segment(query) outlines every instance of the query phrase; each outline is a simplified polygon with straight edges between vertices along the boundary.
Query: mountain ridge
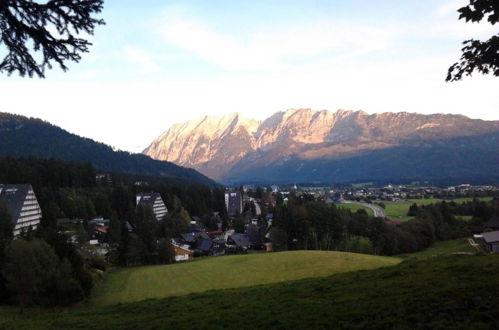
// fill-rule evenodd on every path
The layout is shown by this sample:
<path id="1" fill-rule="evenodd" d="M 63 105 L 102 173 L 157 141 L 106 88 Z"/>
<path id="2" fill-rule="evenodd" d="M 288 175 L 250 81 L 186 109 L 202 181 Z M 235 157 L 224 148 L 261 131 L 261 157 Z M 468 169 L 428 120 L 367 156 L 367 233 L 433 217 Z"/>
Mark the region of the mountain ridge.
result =
<path id="1" fill-rule="evenodd" d="M 309 160 L 332 160 L 350 158 L 364 152 L 379 151 L 392 148 L 413 147 L 423 141 L 430 142 L 443 141 L 458 137 L 468 137 L 499 132 L 499 121 L 486 121 L 478 119 L 471 119 L 462 115 L 444 114 L 425 115 L 405 112 L 369 114 L 363 111 L 341 110 L 333 112 L 327 110 L 297 109 L 278 112 L 261 121 L 247 119 L 236 113 L 214 117 L 206 116 L 200 119 L 172 126 L 157 138 L 143 152 L 153 158 L 167 160 L 185 166 L 189 166 L 212 178 L 227 182 L 237 181 L 243 171 L 268 166 L 279 166 L 279 163 L 294 158 Z M 213 123 L 217 123 L 216 130 L 213 130 Z"/>
<path id="2" fill-rule="evenodd" d="M 11 157 L 24 157 L 31 156 L 43 158 L 53 158 L 66 161 L 89 162 L 96 168 L 101 171 L 151 176 L 176 179 L 188 182 L 216 185 L 214 181 L 191 168 L 187 168 L 165 161 L 154 160 L 144 154 L 134 154 L 124 151 L 115 151 L 109 146 L 91 139 L 78 136 L 50 123 L 40 119 L 0 112 L 0 156 Z"/>

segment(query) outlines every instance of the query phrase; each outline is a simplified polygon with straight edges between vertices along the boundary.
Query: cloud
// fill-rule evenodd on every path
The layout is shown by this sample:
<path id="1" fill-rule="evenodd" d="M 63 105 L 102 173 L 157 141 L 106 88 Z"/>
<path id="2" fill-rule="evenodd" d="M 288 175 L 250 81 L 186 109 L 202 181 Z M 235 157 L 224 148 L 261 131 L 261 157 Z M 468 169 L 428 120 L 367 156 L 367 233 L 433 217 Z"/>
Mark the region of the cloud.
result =
<path id="1" fill-rule="evenodd" d="M 132 46 L 125 46 L 122 50 L 127 60 L 138 65 L 140 74 L 148 74 L 156 72 L 159 70 L 159 66 L 155 62 L 148 54 L 139 48 Z"/>
<path id="2" fill-rule="evenodd" d="M 355 24 L 343 22 L 323 22 L 300 26 L 277 28 L 270 28 L 264 31 L 248 34 L 235 38 L 228 32 L 218 32 L 208 26 L 191 19 L 180 17 L 173 18 L 169 17 L 162 26 L 161 31 L 165 40 L 169 43 L 196 54 L 199 58 L 213 63 L 227 70 L 242 71 L 274 70 L 285 69 L 291 63 L 313 63 L 318 57 L 331 59 L 355 56 L 383 48 L 390 44 L 393 34 L 389 29 L 370 26 L 359 26 Z"/>

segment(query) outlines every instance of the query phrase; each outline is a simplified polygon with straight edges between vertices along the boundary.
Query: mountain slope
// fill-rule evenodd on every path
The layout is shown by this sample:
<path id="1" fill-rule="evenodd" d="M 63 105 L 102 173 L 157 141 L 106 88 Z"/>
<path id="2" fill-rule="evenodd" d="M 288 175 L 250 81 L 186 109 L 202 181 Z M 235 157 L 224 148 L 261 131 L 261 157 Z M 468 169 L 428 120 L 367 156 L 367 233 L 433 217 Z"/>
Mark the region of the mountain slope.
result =
<path id="1" fill-rule="evenodd" d="M 54 158 L 68 161 L 91 162 L 98 170 L 153 176 L 174 178 L 192 182 L 202 183 L 211 185 L 215 183 L 212 180 L 192 169 L 179 166 L 170 162 L 154 160 L 142 154 L 133 154 L 121 151 L 113 151 L 111 147 L 70 133 L 58 127 L 38 119 L 28 118 L 21 116 L 4 113 L 0 113 L 0 156 L 22 157 L 29 156 L 44 158 Z"/>
<path id="2" fill-rule="evenodd" d="M 475 120 L 459 115 L 400 113 L 388 113 L 369 115 L 361 111 L 316 111 L 309 109 L 291 110 L 279 112 L 261 122 L 244 119 L 236 114 L 220 117 L 209 117 L 173 126 L 154 141 L 144 152 L 153 158 L 171 161 L 181 165 L 188 165 L 211 177 L 227 182 L 237 183 L 250 182 L 301 182 L 306 181 L 343 182 L 363 179 L 436 178 L 444 176 L 461 177 L 485 176 L 491 173 L 497 173 L 499 152 L 496 147 L 499 122 Z M 475 167 L 469 156 L 483 160 L 479 167 Z M 449 166 L 453 167 L 449 173 Z"/>

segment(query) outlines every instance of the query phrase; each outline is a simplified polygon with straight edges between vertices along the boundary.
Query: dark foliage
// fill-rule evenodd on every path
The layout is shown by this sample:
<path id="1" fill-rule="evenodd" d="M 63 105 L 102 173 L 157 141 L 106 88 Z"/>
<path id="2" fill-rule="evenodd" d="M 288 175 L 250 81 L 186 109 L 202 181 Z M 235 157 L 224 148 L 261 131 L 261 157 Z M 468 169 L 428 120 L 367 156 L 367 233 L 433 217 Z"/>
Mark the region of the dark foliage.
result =
<path id="1" fill-rule="evenodd" d="M 5 46 L 8 54 L 0 61 L 0 72 L 6 72 L 10 74 L 17 71 L 21 75 L 44 77 L 46 67 L 51 69 L 53 61 L 60 66 L 62 70 L 67 70 L 66 61 L 78 62 L 81 58 L 81 54 L 87 52 L 91 43 L 85 39 L 75 37 L 81 33 L 92 35 L 96 26 L 104 23 L 103 19 L 95 19 L 94 15 L 100 13 L 103 7 L 103 0 L 85 0 L 81 1 L 67 0 L 52 0 L 41 3 L 31 0 L 1 0 L 0 5 L 0 46 Z"/>
<path id="2" fill-rule="evenodd" d="M 499 34 L 493 36 L 486 41 L 471 39 L 463 42 L 462 55 L 460 61 L 452 65 L 448 70 L 447 81 L 457 81 L 462 79 L 463 75 L 468 76 L 477 71 L 483 74 L 492 74 L 499 77 Z M 496 0 L 470 0 L 470 4 L 457 10 L 460 14 L 459 19 L 465 19 L 466 21 L 479 22 L 485 18 L 490 24 L 494 25 L 499 22 L 499 2 Z"/>
<path id="3" fill-rule="evenodd" d="M 89 162 L 100 171 L 145 175 L 156 177 L 170 178 L 174 183 L 193 182 L 211 185 L 216 185 L 213 181 L 192 169 L 181 167 L 169 162 L 158 161 L 141 154 L 132 154 L 122 151 L 115 151 L 110 147 L 104 144 L 72 134 L 60 128 L 38 119 L 29 119 L 22 116 L 0 113 L 0 156 L 25 157 L 32 156 L 42 158 L 54 158 L 60 160 L 84 163 Z"/>
<path id="4" fill-rule="evenodd" d="M 2 275 L 7 279 L 7 287 L 12 298 L 22 307 L 28 305 L 66 305 L 81 300 L 84 296 L 83 290 L 73 275 L 72 267 L 66 259 L 59 259 L 52 248 L 47 243 L 42 240 L 38 240 L 26 241 L 22 239 L 16 239 L 6 248 L 6 260 Z"/>

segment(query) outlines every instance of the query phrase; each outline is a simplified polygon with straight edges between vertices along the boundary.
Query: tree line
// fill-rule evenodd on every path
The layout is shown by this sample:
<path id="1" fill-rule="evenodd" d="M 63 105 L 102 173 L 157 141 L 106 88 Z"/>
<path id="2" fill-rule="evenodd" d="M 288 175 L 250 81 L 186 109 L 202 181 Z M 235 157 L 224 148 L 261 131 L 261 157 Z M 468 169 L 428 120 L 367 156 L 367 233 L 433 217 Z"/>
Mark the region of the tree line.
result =
<path id="1" fill-rule="evenodd" d="M 363 209 L 355 212 L 317 201 L 311 196 L 297 196 L 291 193 L 285 205 L 280 198 L 276 198 L 277 204 L 274 210 L 274 217 L 271 234 L 275 250 L 300 249 L 325 250 L 334 250 L 385 255 L 394 255 L 419 251 L 429 247 L 437 241 L 454 239 L 471 235 L 471 226 L 483 223 L 498 212 L 495 199 L 487 202 L 475 199 L 471 201 L 458 204 L 454 202 L 442 202 L 424 206 L 412 205 L 408 213 L 415 218 L 399 225 L 388 224 L 382 219 L 369 216 Z M 467 222 L 456 216 L 467 215 L 474 217 L 471 221 Z"/>

